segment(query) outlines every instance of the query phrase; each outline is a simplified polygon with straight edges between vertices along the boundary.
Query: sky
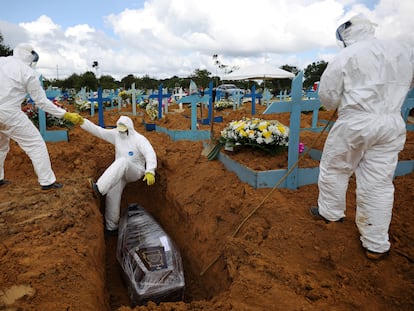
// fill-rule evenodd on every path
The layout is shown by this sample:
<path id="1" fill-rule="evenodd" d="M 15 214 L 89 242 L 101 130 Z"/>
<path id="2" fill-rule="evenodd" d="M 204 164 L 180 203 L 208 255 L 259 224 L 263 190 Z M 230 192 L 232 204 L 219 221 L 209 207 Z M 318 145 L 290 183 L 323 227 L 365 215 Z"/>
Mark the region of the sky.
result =
<path id="1" fill-rule="evenodd" d="M 226 73 L 216 65 L 212 55 L 217 54 L 219 62 L 231 68 L 239 68 L 259 63 L 267 63 L 280 67 L 284 65 L 296 66 L 301 71 L 311 63 L 323 60 L 328 62 L 340 49 L 335 38 L 335 31 L 338 26 L 356 14 L 363 14 L 378 25 L 376 32 L 378 38 L 403 40 L 414 46 L 414 0 L 234 0 L 64 0 L 0 0 L 0 32 L 3 37 L 3 43 L 13 49 L 18 43 L 30 42 L 40 57 L 36 70 L 48 79 L 64 79 L 73 74 L 82 74 L 90 70 L 99 75 L 112 75 L 117 81 L 130 74 L 139 77 L 148 76 L 159 80 L 175 76 L 188 77 L 198 69 L 223 77 Z M 94 60 L 99 63 L 98 69 L 92 67 Z"/>

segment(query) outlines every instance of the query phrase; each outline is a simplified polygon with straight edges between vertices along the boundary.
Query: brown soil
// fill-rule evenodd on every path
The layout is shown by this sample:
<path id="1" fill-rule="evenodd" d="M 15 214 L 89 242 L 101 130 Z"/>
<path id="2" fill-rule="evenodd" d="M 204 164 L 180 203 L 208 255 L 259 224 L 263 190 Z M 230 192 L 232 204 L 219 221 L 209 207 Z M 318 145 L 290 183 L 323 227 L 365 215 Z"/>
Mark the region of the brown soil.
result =
<path id="1" fill-rule="evenodd" d="M 318 192 L 316 184 L 301 187 L 297 190 L 279 189 L 255 189 L 243 183 L 219 161 L 210 161 L 202 154 L 203 142 L 173 141 L 165 134 L 145 131 L 141 116 L 131 116 L 138 131 L 148 137 L 157 152 L 159 164 L 155 185 L 150 187 L 140 181 L 128 185 L 124 192 L 122 208 L 133 202 L 141 204 L 155 217 L 180 248 L 186 280 L 185 300 L 180 302 L 152 303 L 132 310 L 192 310 L 414 310 L 414 242 L 414 216 L 413 211 L 414 173 L 395 178 L 395 201 L 390 232 L 392 247 L 389 257 L 379 262 L 370 261 L 364 256 L 355 222 L 355 180 L 351 179 L 348 193 L 346 221 L 342 224 L 313 221 L 308 212 L 309 207 L 316 204 Z M 40 191 L 30 160 L 13 141 L 6 162 L 6 178 L 12 182 L 0 188 L 0 310 L 131 310 L 127 293 L 115 258 L 116 238 L 104 239 L 101 209 L 86 184 L 88 177 L 98 178 L 113 159 L 113 147 L 76 127 L 69 131 L 69 142 L 48 143 L 52 164 L 59 181 L 64 183 L 64 189 L 48 192 Z M 286 155 L 273 157 L 249 150 L 239 150 L 229 156 L 256 170 L 278 169 L 286 166 Z M 156 124 L 172 129 L 190 129 L 189 109 L 180 113 L 171 109 L 170 113 Z M 214 124 L 214 137 L 229 121 L 251 116 L 248 103 L 243 109 L 217 112 L 225 122 Z M 414 152 L 414 133 L 409 131 L 405 148 L 400 155 L 400 160 L 412 160 Z M 319 134 L 303 131 L 300 140 L 309 147 Z M 105 125 L 113 125 L 119 116 L 119 111 L 105 111 Z M 289 114 L 265 116 L 276 119 L 289 126 Z M 302 127 L 310 127 L 311 114 L 302 114 Z M 307 158 L 300 166 L 317 166 L 318 162 Z M 236 235 L 236 227 L 255 209 Z M 320 119 L 329 119 L 332 112 L 320 112 Z M 326 135 L 314 147 L 321 149 Z M 97 123 L 97 115 L 90 120 Z M 210 130 L 208 125 L 200 128 Z"/>

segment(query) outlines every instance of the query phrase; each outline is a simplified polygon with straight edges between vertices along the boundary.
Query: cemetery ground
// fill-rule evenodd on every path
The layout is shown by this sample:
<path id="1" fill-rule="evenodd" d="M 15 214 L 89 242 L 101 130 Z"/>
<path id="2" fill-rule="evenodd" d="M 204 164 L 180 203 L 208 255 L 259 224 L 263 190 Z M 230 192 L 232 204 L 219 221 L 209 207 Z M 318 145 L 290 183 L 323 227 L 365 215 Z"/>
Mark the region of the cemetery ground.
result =
<path id="1" fill-rule="evenodd" d="M 189 311 L 238 310 L 414 310 L 414 215 L 413 211 L 414 173 L 395 178 L 395 201 L 390 231 L 392 248 L 389 256 L 378 262 L 367 260 L 361 247 L 355 221 L 355 179 L 351 178 L 347 196 L 346 220 L 342 223 L 328 223 L 313 220 L 307 210 L 317 202 L 318 189 L 316 183 L 295 189 L 256 189 L 242 182 L 219 161 L 209 161 L 202 153 L 202 141 L 172 141 L 166 134 L 145 130 L 140 116 L 130 115 L 137 130 L 149 139 L 157 153 L 158 165 L 155 185 L 149 187 L 141 181 L 129 184 L 124 191 L 122 208 L 135 201 L 145 207 L 163 227 L 181 251 L 186 282 L 184 300 L 131 308 L 115 255 L 116 238 L 104 238 L 101 202 L 96 201 L 87 185 L 87 178 L 98 178 L 113 160 L 114 151 L 112 146 L 77 127 L 69 129 L 69 142 L 47 143 L 54 171 L 64 188 L 47 192 L 40 190 L 30 160 L 13 141 L 5 165 L 6 178 L 12 183 L 0 188 L 0 310 L 119 310 L 166 310 Z M 286 168 L 287 155 L 270 157 L 251 150 L 236 150 L 232 156 L 256 170 Z M 179 113 L 170 108 L 170 114 L 155 123 L 174 129 L 190 129 L 189 109 Z M 223 116 L 223 123 L 214 123 L 215 138 L 229 121 L 251 116 L 250 104 L 237 111 L 229 109 L 214 113 Z M 400 154 L 400 160 L 412 160 L 414 155 L 414 133 L 408 132 L 405 148 Z M 105 125 L 114 125 L 120 114 L 129 112 L 115 109 L 104 112 Z M 300 140 L 308 147 L 319 134 L 302 131 Z M 289 126 L 289 114 L 265 116 L 276 119 Z M 318 161 L 304 158 L 299 167 L 318 166 Z M 310 127 L 311 114 L 302 114 L 303 127 Z M 260 205 L 234 236 L 236 227 Z M 331 112 L 320 111 L 320 119 L 329 119 Z M 314 147 L 321 149 L 326 135 Z M 98 124 L 97 116 L 87 118 Z M 261 118 L 259 106 L 256 116 Z"/>

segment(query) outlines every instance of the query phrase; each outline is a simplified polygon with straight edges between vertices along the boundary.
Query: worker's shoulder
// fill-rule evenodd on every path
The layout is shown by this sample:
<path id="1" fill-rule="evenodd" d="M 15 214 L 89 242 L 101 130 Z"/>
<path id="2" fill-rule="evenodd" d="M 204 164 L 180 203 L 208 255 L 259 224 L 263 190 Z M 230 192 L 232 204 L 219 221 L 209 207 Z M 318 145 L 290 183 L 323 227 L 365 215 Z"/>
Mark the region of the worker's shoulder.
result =
<path id="1" fill-rule="evenodd" d="M 342 52 L 342 57 L 355 57 L 359 56 L 363 57 L 374 54 L 375 55 L 383 55 L 386 57 L 396 57 L 396 55 L 404 55 L 408 56 L 413 52 L 412 48 L 408 45 L 401 41 L 396 40 L 392 39 L 383 39 L 373 38 L 373 39 L 361 41 L 355 43 L 345 48 Z"/>
<path id="2" fill-rule="evenodd" d="M 19 64 L 23 64 L 23 62 L 19 59 L 18 58 L 11 55 L 10 56 L 6 56 L 0 57 L 0 61 L 3 63 L 10 63 Z"/>
<path id="3" fill-rule="evenodd" d="M 33 69 L 26 65 L 18 59 L 16 57 L 10 56 L 6 56 L 8 57 L 0 57 L 0 62 L 2 70 L 2 76 L 6 76 L 11 77 L 16 80 L 20 80 L 19 76 L 20 77 L 24 77 L 33 76 L 34 74 Z"/>

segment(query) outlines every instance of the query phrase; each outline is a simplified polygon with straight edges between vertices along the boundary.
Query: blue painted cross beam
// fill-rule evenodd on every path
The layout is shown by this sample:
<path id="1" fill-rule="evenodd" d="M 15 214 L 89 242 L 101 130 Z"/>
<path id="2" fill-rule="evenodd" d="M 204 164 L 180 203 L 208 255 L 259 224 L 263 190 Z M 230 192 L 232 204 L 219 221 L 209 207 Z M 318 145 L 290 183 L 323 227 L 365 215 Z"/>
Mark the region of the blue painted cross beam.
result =
<path id="1" fill-rule="evenodd" d="M 237 110 L 240 106 L 242 99 L 244 96 L 244 94 L 238 91 L 235 91 L 230 95 L 229 99 L 233 101 L 233 110 Z"/>
<path id="2" fill-rule="evenodd" d="M 133 116 L 136 116 L 137 114 L 136 108 L 137 102 L 136 96 L 139 94 L 140 94 L 140 90 L 136 90 L 135 87 L 135 82 L 131 85 L 131 89 L 127 92 L 131 94 L 132 100 L 132 112 Z M 119 106 L 119 111 L 120 109 L 120 104 Z"/>
<path id="3" fill-rule="evenodd" d="M 215 102 L 216 91 L 213 88 L 213 81 L 210 81 L 208 89 L 206 92 L 209 97 L 208 104 L 208 116 L 206 119 L 202 119 L 201 122 L 204 125 L 213 124 L 210 122 L 222 122 L 223 120 L 224 119 L 220 116 L 215 117 L 212 115 L 214 115 L 213 111 Z M 206 93 L 202 94 L 203 95 Z"/>
<path id="4" fill-rule="evenodd" d="M 268 103 L 272 97 L 272 95 L 270 91 L 266 88 L 265 89 L 262 95 L 262 100 L 264 101 L 264 105 L 267 106 Z"/>
<path id="5" fill-rule="evenodd" d="M 158 100 L 158 119 L 161 119 L 162 117 L 162 106 L 163 98 L 169 98 L 171 97 L 171 93 L 164 93 L 163 90 L 163 86 L 164 85 L 160 84 L 158 89 L 158 93 L 149 95 L 149 99 L 153 98 L 157 98 Z"/>
<path id="6" fill-rule="evenodd" d="M 197 130 L 197 104 L 200 103 L 209 102 L 211 96 L 207 95 L 192 94 L 181 98 L 177 100 L 177 103 L 187 103 L 191 104 L 191 130 Z"/>
<path id="7" fill-rule="evenodd" d="M 318 98 L 302 100 L 302 90 L 303 72 L 301 72 L 292 80 L 292 90 L 291 95 L 293 99 L 289 102 L 284 101 L 272 102 L 263 114 L 290 112 L 290 125 L 288 153 L 288 170 L 274 170 L 259 172 L 248 168 L 240 164 L 224 154 L 219 154 L 219 158 L 226 168 L 236 173 L 240 180 L 244 181 L 256 188 L 272 188 L 277 186 L 280 188 L 296 189 L 301 186 L 318 183 L 319 168 L 298 168 L 299 150 L 299 135 L 301 130 L 318 132 L 326 127 L 317 127 L 318 117 L 318 113 L 320 106 L 320 102 Z M 414 160 L 407 161 L 399 161 L 395 172 L 395 176 L 400 176 L 412 173 L 414 170 Z M 302 111 L 313 111 L 312 128 L 300 128 L 301 114 Z M 402 115 L 407 117 L 410 109 L 414 109 L 414 91 L 407 96 L 403 106 Z M 308 150 L 311 157 L 316 160 L 320 160 L 322 154 L 317 150 Z M 255 90 L 253 85 L 252 92 L 252 114 L 254 114 Z M 318 121 L 323 123 L 323 119 Z"/>
<path id="8" fill-rule="evenodd" d="M 148 96 L 144 95 L 144 91 L 143 90 L 135 89 L 135 84 L 134 82 L 131 86 L 131 88 L 128 92 L 130 95 L 131 93 L 132 101 L 132 113 L 135 117 L 137 114 L 136 107 L 140 102 L 146 98 L 148 98 Z M 120 111 L 120 103 L 122 102 L 119 102 L 119 108 L 118 108 Z"/>
<path id="9" fill-rule="evenodd" d="M 39 121 L 39 131 L 41 135 L 46 142 L 51 142 L 68 141 L 68 134 L 67 130 L 47 130 L 47 126 L 46 113 L 40 108 L 38 109 Z M 55 90 L 54 89 L 52 94 L 51 92 L 53 91 L 49 89 L 49 91 L 46 91 L 46 96 L 47 96 L 49 100 L 53 100 L 55 97 L 60 95 L 60 91 Z M 39 77 L 41 85 L 43 86 L 43 79 L 42 75 Z"/>
<path id="10" fill-rule="evenodd" d="M 93 97 L 87 99 L 91 102 L 91 116 L 94 116 L 95 106 L 95 102 L 99 103 L 98 104 L 98 125 L 102 127 L 103 128 L 105 128 L 104 117 L 104 109 L 103 102 L 112 100 L 108 97 L 109 98 L 103 98 L 102 95 L 102 88 L 100 87 L 99 86 L 97 94 L 97 98 Z M 109 127 L 116 127 L 114 126 L 106 126 Z"/>
<path id="11" fill-rule="evenodd" d="M 297 164 L 299 153 L 299 143 L 300 131 L 301 111 L 313 111 L 312 128 L 309 130 L 320 131 L 323 127 L 317 129 L 317 118 L 320 105 L 319 99 L 306 100 L 302 100 L 303 70 L 292 80 L 292 101 L 288 102 L 271 102 L 263 114 L 290 112 L 290 129 L 289 136 L 288 159 L 288 170 L 292 169 L 292 171 L 287 178 L 287 187 L 291 189 L 296 189 L 298 186 L 298 179 L 302 177 L 299 174 L 298 167 L 293 167 Z M 311 178 L 317 178 L 317 175 L 316 175 Z"/>

